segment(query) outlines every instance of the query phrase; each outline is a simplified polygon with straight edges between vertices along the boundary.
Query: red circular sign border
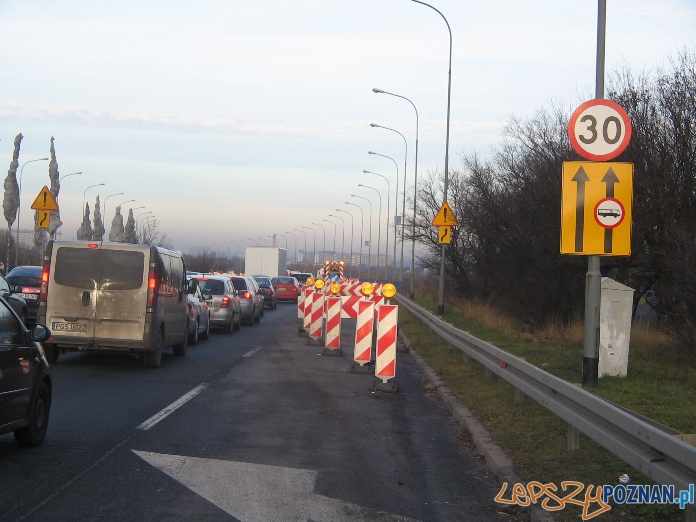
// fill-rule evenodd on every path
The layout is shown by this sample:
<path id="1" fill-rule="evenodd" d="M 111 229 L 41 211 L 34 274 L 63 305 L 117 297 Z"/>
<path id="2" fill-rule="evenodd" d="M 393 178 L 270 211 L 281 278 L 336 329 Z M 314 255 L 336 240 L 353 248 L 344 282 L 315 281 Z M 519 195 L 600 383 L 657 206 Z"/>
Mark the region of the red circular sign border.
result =
<path id="1" fill-rule="evenodd" d="M 567 131 L 573 149 L 580 155 L 586 159 L 594 161 L 608 161 L 620 155 L 627 147 L 630 141 L 632 134 L 632 125 L 629 117 L 625 110 L 618 104 L 610 100 L 599 98 L 587 101 L 580 105 L 573 113 L 570 118 Z M 621 118 L 625 127 L 625 133 L 624 138 L 620 146 L 612 152 L 602 155 L 596 155 L 584 150 L 575 138 L 574 127 L 581 113 L 587 108 L 598 105 L 602 105 L 607 106 L 615 110 Z"/>
<path id="2" fill-rule="evenodd" d="M 605 229 L 614 229 L 618 227 L 624 220 L 626 214 L 624 205 L 617 199 L 613 197 L 606 197 L 597 202 L 594 208 L 593 216 L 595 220 L 599 226 Z M 598 221 L 597 216 L 597 209 L 601 203 L 609 200 L 614 201 L 620 206 L 622 214 L 620 220 L 616 224 L 609 226 L 604 225 Z"/>

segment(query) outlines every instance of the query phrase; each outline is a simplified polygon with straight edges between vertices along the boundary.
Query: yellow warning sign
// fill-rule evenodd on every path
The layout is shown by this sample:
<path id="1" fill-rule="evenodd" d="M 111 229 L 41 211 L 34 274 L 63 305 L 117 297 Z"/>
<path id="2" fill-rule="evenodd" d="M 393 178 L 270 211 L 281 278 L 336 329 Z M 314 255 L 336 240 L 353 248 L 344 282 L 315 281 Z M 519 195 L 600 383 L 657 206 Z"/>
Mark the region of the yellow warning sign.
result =
<path id="1" fill-rule="evenodd" d="M 432 222 L 433 226 L 447 227 L 452 226 L 458 226 L 459 224 L 451 208 L 447 202 L 443 202 L 441 207 Z"/>
<path id="2" fill-rule="evenodd" d="M 55 199 L 46 185 L 43 188 L 31 206 L 31 209 L 36 210 L 52 210 L 56 211 L 60 209 L 59 208 Z"/>
<path id="3" fill-rule="evenodd" d="M 616 162 L 564 162 L 562 176 L 561 227 L 561 254 L 630 256 L 631 250 L 633 164 Z"/>
<path id="4" fill-rule="evenodd" d="M 38 217 L 37 224 L 39 228 L 49 228 L 50 220 L 50 211 L 46 210 L 39 210 L 38 213 Z"/>
<path id="5" fill-rule="evenodd" d="M 449 244 L 451 241 L 451 226 L 439 226 L 438 239 L 439 244 Z"/>

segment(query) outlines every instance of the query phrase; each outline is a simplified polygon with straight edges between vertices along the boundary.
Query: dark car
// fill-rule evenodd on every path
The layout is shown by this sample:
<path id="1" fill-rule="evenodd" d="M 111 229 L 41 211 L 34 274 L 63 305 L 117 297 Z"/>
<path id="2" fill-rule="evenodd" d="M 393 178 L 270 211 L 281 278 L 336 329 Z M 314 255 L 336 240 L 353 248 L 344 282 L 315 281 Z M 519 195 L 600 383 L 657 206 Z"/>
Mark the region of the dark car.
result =
<path id="1" fill-rule="evenodd" d="M 19 296 L 22 288 L 19 286 L 11 286 L 4 277 L 0 276 L 0 296 L 3 297 L 10 306 L 20 318 L 23 324 L 27 325 L 28 317 L 28 308 L 25 299 Z"/>
<path id="2" fill-rule="evenodd" d="M 277 306 L 277 298 L 275 289 L 271 281 L 271 277 L 264 276 L 258 275 L 260 276 L 253 276 L 260 288 L 263 296 L 265 306 L 272 310 L 275 310 Z"/>
<path id="3" fill-rule="evenodd" d="M 15 295 L 25 300 L 27 311 L 27 320 L 28 324 L 33 324 L 36 322 L 39 303 L 39 298 L 41 286 L 41 278 L 43 270 L 41 266 L 17 266 L 10 271 L 5 278 L 11 287 L 22 287 Z"/>
<path id="4" fill-rule="evenodd" d="M 17 314 L 10 308 L 5 299 L 0 298 L 0 376 L 0 433 L 14 432 L 15 441 L 22 446 L 36 446 L 42 443 L 47 430 L 52 394 L 52 381 L 49 366 L 41 343 L 50 337 L 50 332 L 45 325 L 35 325 L 29 332 Z"/>

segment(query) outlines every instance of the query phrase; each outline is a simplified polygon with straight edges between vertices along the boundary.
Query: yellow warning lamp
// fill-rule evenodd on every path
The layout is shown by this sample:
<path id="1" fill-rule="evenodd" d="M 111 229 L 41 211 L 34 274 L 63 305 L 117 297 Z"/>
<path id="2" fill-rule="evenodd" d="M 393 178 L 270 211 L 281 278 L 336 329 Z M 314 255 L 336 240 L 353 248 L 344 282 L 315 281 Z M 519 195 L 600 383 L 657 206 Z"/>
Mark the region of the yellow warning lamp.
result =
<path id="1" fill-rule="evenodd" d="M 341 286 L 339 283 L 335 282 L 331 284 L 330 289 L 331 293 L 335 295 L 339 293 L 341 290 Z"/>
<path id="2" fill-rule="evenodd" d="M 325 282 L 321 279 L 317 279 L 315 283 L 314 284 L 315 288 L 319 290 L 323 289 L 324 285 L 325 287 Z"/>
<path id="3" fill-rule="evenodd" d="M 369 282 L 364 282 L 366 283 L 363 283 L 360 290 L 363 295 L 363 296 L 368 297 L 374 293 L 374 288 L 373 284 Z"/>
<path id="4" fill-rule="evenodd" d="M 395 285 L 391 283 L 388 283 L 382 286 L 382 295 L 387 299 L 391 299 L 397 292 Z"/>
<path id="5" fill-rule="evenodd" d="M 342 266 L 346 265 L 345 264 L 345 262 L 343 261 L 339 261 L 339 264 Z"/>
<path id="6" fill-rule="evenodd" d="M 326 260 L 325 263 L 325 265 L 329 265 L 330 263 L 330 261 Z"/>
<path id="7" fill-rule="evenodd" d="M 314 278 L 310 277 L 308 277 L 306 281 L 306 284 L 309 286 L 314 286 L 315 282 Z"/>

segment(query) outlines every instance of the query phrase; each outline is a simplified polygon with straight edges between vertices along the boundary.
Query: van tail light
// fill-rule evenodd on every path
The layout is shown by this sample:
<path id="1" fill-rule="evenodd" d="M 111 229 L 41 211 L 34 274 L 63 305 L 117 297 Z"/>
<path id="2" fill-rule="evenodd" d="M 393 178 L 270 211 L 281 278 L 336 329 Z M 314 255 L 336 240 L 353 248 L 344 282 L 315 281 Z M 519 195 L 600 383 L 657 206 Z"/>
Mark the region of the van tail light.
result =
<path id="1" fill-rule="evenodd" d="M 249 291 L 245 291 L 239 296 L 242 298 L 247 299 L 251 299 L 252 297 L 250 292 Z"/>
<path id="2" fill-rule="evenodd" d="M 150 268 L 148 276 L 147 302 L 147 306 L 151 307 L 155 306 L 157 300 L 158 282 L 157 276 L 154 268 Z"/>
<path id="3" fill-rule="evenodd" d="M 41 279 L 40 296 L 40 300 L 45 301 L 47 298 L 47 294 L 48 286 L 50 271 L 50 263 L 44 263 L 43 268 Z"/>
<path id="4" fill-rule="evenodd" d="M 226 308 L 230 306 L 231 302 L 231 300 L 229 296 L 224 296 L 221 300 L 220 304 L 220 308 Z"/>

